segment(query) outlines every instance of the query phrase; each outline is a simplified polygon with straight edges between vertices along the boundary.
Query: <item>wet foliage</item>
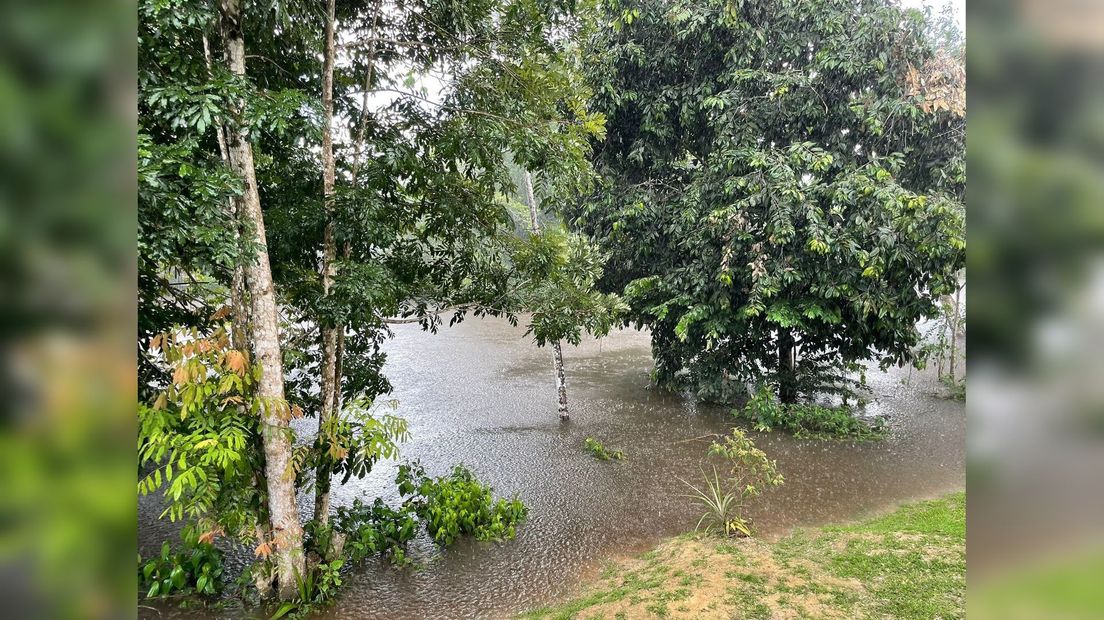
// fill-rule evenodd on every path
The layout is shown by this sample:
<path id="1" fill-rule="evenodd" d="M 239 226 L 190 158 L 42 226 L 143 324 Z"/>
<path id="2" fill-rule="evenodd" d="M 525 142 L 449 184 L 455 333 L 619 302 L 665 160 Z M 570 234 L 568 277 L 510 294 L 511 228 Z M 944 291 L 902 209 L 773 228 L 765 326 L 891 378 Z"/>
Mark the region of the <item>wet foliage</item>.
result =
<path id="1" fill-rule="evenodd" d="M 880 418 L 868 422 L 856 417 L 852 408 L 847 405 L 826 406 L 814 403 L 797 403 L 791 404 L 779 402 L 770 387 L 761 387 L 743 408 L 733 410 L 733 415 L 752 423 L 758 431 L 782 430 L 801 438 L 836 439 L 878 439 L 886 434 L 885 420 Z"/>
<path id="2" fill-rule="evenodd" d="M 479 540 L 497 540 L 514 538 L 518 524 L 527 517 L 527 508 L 518 498 L 504 499 L 494 497 L 492 488 L 478 480 L 470 469 L 459 464 L 447 475 L 435 478 L 427 476 L 419 463 L 401 465 L 396 481 L 402 494 L 410 497 L 406 502 L 424 523 L 429 534 L 436 542 L 448 546 L 462 536 L 471 536 Z"/>
<path id="3" fill-rule="evenodd" d="M 715 465 L 711 467 L 711 475 L 702 470 L 704 481 L 701 486 L 682 481 L 691 490 L 687 497 L 704 510 L 694 530 L 710 532 L 716 531 L 725 536 L 752 536 L 750 521 L 742 512 L 747 502 L 759 496 L 763 489 L 782 485 L 785 479 L 778 471 L 776 462 L 767 457 L 741 429 L 734 429 L 722 442 L 712 442 L 707 455 L 723 458 L 726 475 L 722 478 Z"/>
<path id="4" fill-rule="evenodd" d="M 407 505 L 397 509 L 391 508 L 379 497 L 371 504 L 367 504 L 357 498 L 350 507 L 338 507 L 333 529 L 347 536 L 345 551 L 350 560 L 357 561 L 376 554 L 387 553 L 395 564 L 405 564 L 407 560 L 405 545 L 417 535 L 419 524 L 416 513 Z"/>
<path id="5" fill-rule="evenodd" d="M 726 403 L 743 396 L 744 386 L 769 380 L 787 403 L 853 390 L 847 378 L 867 359 L 887 365 L 911 362 L 919 337 L 917 321 L 937 315 L 939 298 L 957 289 L 956 273 L 964 266 L 965 118 L 940 92 L 917 90 L 918 74 L 963 55 L 948 48 L 924 14 L 885 0 L 856 3 L 844 0 L 722 2 L 635 0 L 606 3 L 611 25 L 589 41 L 599 61 L 590 67 L 595 109 L 606 115 L 606 140 L 595 148 L 595 169 L 603 176 L 602 190 L 571 208 L 571 223 L 592 236 L 610 256 L 602 286 L 625 295 L 629 321 L 652 331 L 656 383 Z"/>
<path id="6" fill-rule="evenodd" d="M 584 447 L 587 452 L 597 459 L 602 461 L 619 460 L 623 460 L 625 456 L 623 451 L 619 449 L 612 449 L 607 447 L 597 440 L 591 437 L 587 437 L 584 443 Z"/>
<path id="7" fill-rule="evenodd" d="M 221 552 L 198 532 L 190 524 L 181 531 L 181 545 L 173 549 L 168 540 L 164 542 L 158 555 L 144 562 L 139 555 L 138 590 L 144 591 L 147 598 L 161 597 L 178 594 L 215 595 L 222 589 L 221 577 L 223 572 Z"/>

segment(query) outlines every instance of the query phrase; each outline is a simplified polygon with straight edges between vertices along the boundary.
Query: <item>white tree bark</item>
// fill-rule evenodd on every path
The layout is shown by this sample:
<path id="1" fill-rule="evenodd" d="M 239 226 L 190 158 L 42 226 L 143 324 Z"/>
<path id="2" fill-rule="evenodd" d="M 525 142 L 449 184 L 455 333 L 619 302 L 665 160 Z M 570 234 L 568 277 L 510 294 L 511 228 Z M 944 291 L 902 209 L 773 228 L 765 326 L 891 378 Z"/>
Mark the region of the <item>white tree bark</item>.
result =
<path id="1" fill-rule="evenodd" d="M 563 360 L 561 343 L 557 339 L 552 346 L 554 371 L 556 378 L 558 401 L 558 411 L 561 421 L 569 421 L 569 416 L 567 396 L 566 377 Z M 530 171 L 524 170 L 523 177 L 527 200 L 530 212 L 531 231 L 535 235 L 540 233 L 540 226 L 538 216 L 538 207 L 536 201 Z"/>
<path id="2" fill-rule="evenodd" d="M 558 411 L 561 421 L 568 421 L 569 417 L 567 396 L 566 377 L 562 354 L 561 344 L 558 340 L 553 343 L 553 362 L 556 375 L 558 399 Z"/>
<path id="3" fill-rule="evenodd" d="M 333 207 L 335 188 L 335 164 L 333 150 L 333 80 L 335 56 L 334 41 L 335 0 L 326 0 L 325 45 L 322 81 L 323 124 L 322 129 L 323 200 L 326 217 L 321 272 L 323 295 L 328 295 L 332 287 L 335 273 L 336 245 L 334 237 Z M 318 414 L 320 434 L 335 413 L 339 378 L 336 373 L 338 340 L 338 327 L 322 321 L 320 327 L 322 346 L 321 371 L 321 408 Z M 323 463 L 316 468 L 315 491 L 315 519 L 321 526 L 328 524 L 330 501 L 330 468 Z"/>
<path id="4" fill-rule="evenodd" d="M 232 329 L 231 341 L 234 348 L 246 355 L 247 359 L 252 359 L 251 347 L 248 334 L 248 311 L 246 307 L 244 266 L 238 264 L 233 271 L 230 288 Z M 226 166 L 231 166 L 224 122 L 221 117 L 216 119 L 215 131 L 221 159 Z M 227 217 L 231 222 L 235 239 L 240 241 L 240 214 L 237 208 L 237 202 L 231 197 L 228 201 Z M 213 78 L 212 58 L 207 37 L 203 34 L 202 41 L 208 75 Z"/>
<path id="5" fill-rule="evenodd" d="M 292 433 L 289 426 L 290 411 L 285 399 L 276 301 L 266 240 L 264 222 L 257 186 L 252 148 L 244 127 L 240 125 L 227 134 L 227 148 L 231 167 L 243 180 L 243 193 L 236 198 L 236 210 L 251 221 L 255 229 L 257 251 L 255 259 L 245 270 L 246 287 L 250 296 L 252 320 L 252 335 L 255 363 L 260 365 L 263 373 L 257 388 L 257 396 L 263 404 L 262 419 L 266 482 L 280 598 L 289 599 L 296 595 L 296 576 L 304 574 L 303 534 L 295 501 L 295 474 L 292 462 Z M 231 73 L 245 76 L 245 51 L 240 0 L 220 0 L 221 28 L 225 40 L 226 60 Z M 239 115 L 244 102 L 239 101 L 235 104 Z"/>

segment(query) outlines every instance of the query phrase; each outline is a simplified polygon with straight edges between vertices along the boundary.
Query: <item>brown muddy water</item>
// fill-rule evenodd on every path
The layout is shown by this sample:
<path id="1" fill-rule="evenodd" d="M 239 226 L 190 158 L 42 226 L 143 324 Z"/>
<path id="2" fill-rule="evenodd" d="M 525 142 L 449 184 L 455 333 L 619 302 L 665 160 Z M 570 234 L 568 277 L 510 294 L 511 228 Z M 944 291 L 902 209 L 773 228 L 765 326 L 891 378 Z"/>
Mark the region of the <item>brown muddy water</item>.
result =
<path id="1" fill-rule="evenodd" d="M 678 478 L 700 479 L 699 464 L 709 442 L 700 436 L 727 432 L 733 424 L 725 409 L 698 405 L 688 399 L 649 388 L 650 344 L 646 333 L 629 330 L 564 350 L 572 418 L 566 425 L 558 421 L 550 350 L 535 347 L 522 331 L 499 319 L 469 320 L 433 335 L 413 325 L 399 326 L 388 346 L 387 375 L 392 381 L 399 414 L 408 420 L 413 439 L 403 446 L 403 457 L 420 459 L 432 475 L 444 474 L 454 463 L 464 462 L 501 495 L 517 494 L 531 509 L 515 540 L 498 543 L 462 541 L 443 552 L 421 538 L 411 547 L 418 568 L 395 568 L 382 561 L 351 569 L 338 600 L 318 617 L 341 619 L 501 618 L 572 595 L 608 561 L 645 550 L 665 538 L 692 529 L 697 517 Z M 763 495 L 750 511 L 758 534 L 772 538 L 796 526 L 846 520 L 888 509 L 901 502 L 964 487 L 965 481 L 965 406 L 939 397 L 933 374 L 894 368 L 885 374 L 874 370 L 867 376 L 875 394 L 867 412 L 888 417 L 890 433 L 886 440 L 866 443 L 800 440 L 777 433 L 753 435 L 758 445 L 777 461 L 786 485 Z M 369 477 L 334 489 L 335 505 L 382 496 L 395 505 L 394 463 L 380 463 Z M 144 554 L 158 548 L 172 528 L 157 522 L 157 503 L 145 497 L 139 503 L 139 545 Z M 586 436 L 626 452 L 623 462 L 600 462 L 582 450 Z M 157 610 L 140 608 L 142 617 L 209 616 L 211 610 L 188 612 L 161 606 Z M 251 559 L 238 549 L 226 560 L 231 572 Z M 249 612 L 226 610 L 219 615 L 235 618 Z M 302 497 L 301 509 L 310 511 L 311 498 Z"/>

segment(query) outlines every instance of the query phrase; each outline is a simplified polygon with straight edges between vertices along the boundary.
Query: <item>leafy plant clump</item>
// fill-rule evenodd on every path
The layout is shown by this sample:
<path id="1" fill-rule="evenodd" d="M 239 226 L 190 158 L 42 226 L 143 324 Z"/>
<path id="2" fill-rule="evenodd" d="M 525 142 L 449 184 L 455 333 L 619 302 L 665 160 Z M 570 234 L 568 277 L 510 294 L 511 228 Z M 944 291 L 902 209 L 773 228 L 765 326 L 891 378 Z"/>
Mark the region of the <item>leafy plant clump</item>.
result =
<path id="1" fill-rule="evenodd" d="M 425 523 L 428 532 L 437 543 L 447 546 L 462 536 L 469 535 L 479 540 L 493 540 L 512 539 L 516 534 L 516 527 L 527 515 L 527 507 L 516 497 L 509 499 L 495 499 L 492 488 L 479 481 L 470 469 L 462 465 L 456 465 L 450 474 L 435 478 L 426 475 L 421 465 L 415 462 L 401 465 L 396 481 L 403 496 L 410 496 L 407 503 Z"/>
<path id="2" fill-rule="evenodd" d="M 377 498 L 371 505 L 357 498 L 350 507 L 338 507 L 336 516 L 330 524 L 320 527 L 316 521 L 309 522 L 305 530 L 308 536 L 304 547 L 309 551 L 307 571 L 296 577 L 296 596 L 277 607 L 270 620 L 286 617 L 293 618 L 306 617 L 311 611 L 331 603 L 343 584 L 341 570 L 348 563 L 357 562 L 378 554 L 388 554 L 393 563 L 403 565 L 410 562 L 406 555 L 406 543 L 415 537 L 419 523 L 413 509 L 405 505 L 397 510 L 386 505 L 381 498 Z"/>
<path id="3" fill-rule="evenodd" d="M 951 399 L 963 402 L 966 400 L 966 382 L 965 378 L 956 380 L 953 377 L 945 376 L 941 379 L 941 383 L 949 390 L 948 395 Z"/>
<path id="4" fill-rule="evenodd" d="M 848 406 L 826 406 L 809 403 L 786 404 L 778 402 L 770 387 L 761 387 L 742 410 L 734 410 L 734 414 L 753 423 L 757 430 L 764 432 L 780 429 L 802 438 L 818 438 L 875 439 L 885 435 L 884 419 L 879 418 L 872 424 L 855 417 Z"/>
<path id="5" fill-rule="evenodd" d="M 758 496 L 763 488 L 783 485 L 784 479 L 778 471 L 776 462 L 767 457 L 741 429 L 734 429 L 723 443 L 713 442 L 707 455 L 723 457 L 727 461 L 729 470 L 727 477 L 722 478 L 714 465 L 711 477 L 703 471 L 704 486 L 698 486 L 685 481 L 681 481 L 692 491 L 686 496 L 705 510 L 694 529 L 708 532 L 718 530 L 725 536 L 752 536 L 750 520 L 741 513 L 746 502 Z"/>
<path id="6" fill-rule="evenodd" d="M 298 592 L 295 598 L 280 605 L 271 618 L 303 616 L 313 609 L 329 603 L 342 584 L 340 570 L 346 563 L 357 562 L 378 554 L 388 555 L 393 563 L 403 565 L 412 562 L 407 555 L 407 543 L 417 536 L 419 528 L 424 524 L 429 535 L 439 544 L 447 547 L 463 536 L 470 535 L 479 540 L 498 540 L 514 538 L 516 527 L 527 515 L 527 508 L 517 499 L 495 499 L 492 488 L 480 482 L 468 468 L 458 464 L 448 475 L 436 478 L 428 477 L 419 462 L 401 464 L 395 481 L 405 501 L 399 508 L 390 507 L 379 497 L 370 505 L 357 498 L 350 507 L 339 507 L 331 524 L 325 527 L 309 524 L 307 546 L 317 559 L 297 581 Z"/>
<path id="7" fill-rule="evenodd" d="M 586 437 L 584 445 L 585 449 L 593 456 L 598 459 L 604 461 L 619 460 L 623 460 L 625 456 L 622 450 L 608 448 L 598 441 L 590 437 Z"/>
<path id="8" fill-rule="evenodd" d="M 281 618 L 300 618 L 305 617 L 313 610 L 320 606 L 328 604 L 333 600 L 343 583 L 341 576 L 341 570 L 345 563 L 344 559 L 338 558 L 330 561 L 320 562 L 310 567 L 304 575 L 296 575 L 296 594 L 293 599 L 282 602 L 268 620 L 277 620 Z"/>
<path id="9" fill-rule="evenodd" d="M 355 561 L 380 553 L 387 553 L 395 564 L 404 564 L 408 562 L 405 551 L 405 544 L 416 536 L 419 523 L 417 515 L 413 508 L 406 505 L 396 510 L 385 504 L 381 498 L 376 498 L 373 504 L 369 505 L 357 499 L 350 508 L 343 507 L 338 509 L 334 528 L 347 536 L 345 547 L 346 556 Z"/>
<path id="10" fill-rule="evenodd" d="M 211 595 L 216 594 L 221 590 L 222 554 L 214 545 L 202 539 L 193 525 L 183 527 L 181 534 L 183 546 L 174 553 L 169 542 L 165 541 L 162 546 L 161 553 L 143 564 L 139 555 L 139 566 L 138 577 L 141 589 L 145 589 L 147 598 L 161 597 L 173 594 L 190 594 Z"/>

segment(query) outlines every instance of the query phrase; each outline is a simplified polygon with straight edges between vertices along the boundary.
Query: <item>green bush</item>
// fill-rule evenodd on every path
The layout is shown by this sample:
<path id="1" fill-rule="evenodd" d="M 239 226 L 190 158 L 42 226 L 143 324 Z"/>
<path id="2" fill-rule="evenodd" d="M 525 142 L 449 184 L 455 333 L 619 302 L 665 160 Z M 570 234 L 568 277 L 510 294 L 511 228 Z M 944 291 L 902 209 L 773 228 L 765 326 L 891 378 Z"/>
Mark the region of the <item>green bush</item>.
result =
<path id="1" fill-rule="evenodd" d="M 586 437 L 584 447 L 589 453 L 596 458 L 603 461 L 620 460 L 624 460 L 624 454 L 622 450 L 608 449 L 602 443 L 590 437 Z"/>
<path id="2" fill-rule="evenodd" d="M 187 525 L 181 531 L 182 548 L 174 552 L 167 540 L 163 543 L 160 555 L 151 559 L 143 564 L 139 555 L 139 581 L 141 589 L 145 589 L 147 598 L 167 596 L 171 594 L 186 594 L 215 595 L 221 590 L 222 554 L 214 545 L 207 542 L 202 542 L 193 525 Z"/>
<path id="3" fill-rule="evenodd" d="M 386 505 L 381 498 L 376 498 L 373 504 L 368 505 L 358 499 L 354 501 L 352 506 L 338 508 L 333 527 L 347 536 L 345 547 L 346 553 L 351 560 L 356 561 L 378 553 L 388 553 L 394 563 L 406 563 L 405 544 L 416 536 L 418 526 L 417 515 L 412 507 L 404 506 L 397 510 Z"/>
<path id="4" fill-rule="evenodd" d="M 339 507 L 330 526 L 318 527 L 315 521 L 308 524 L 306 546 L 321 558 L 298 581 L 298 593 L 295 599 L 281 604 L 270 618 L 304 617 L 313 610 L 328 603 L 342 584 L 340 569 L 348 562 L 356 562 L 377 554 L 387 554 L 395 564 L 409 564 L 405 545 L 416 536 L 422 523 L 437 543 L 447 546 L 466 534 L 481 540 L 509 539 L 515 537 L 517 524 L 525 518 L 528 510 L 518 499 L 495 499 L 491 488 L 479 482 L 471 471 L 462 465 L 456 466 L 449 475 L 433 479 L 426 475 L 422 466 L 416 462 L 400 465 L 396 481 L 404 503 L 399 509 L 391 508 L 379 497 L 370 505 L 357 498 L 350 507 Z M 345 536 L 344 545 L 335 545 L 335 535 Z"/>
<path id="5" fill-rule="evenodd" d="M 760 387 L 742 410 L 734 410 L 734 415 L 752 422 L 756 430 L 766 432 L 777 429 L 787 431 L 798 437 L 870 439 L 879 437 L 885 434 L 884 421 L 879 418 L 873 425 L 856 418 L 847 406 L 825 406 L 814 404 L 783 404 L 777 400 L 771 387 L 765 385 Z"/>
<path id="6" fill-rule="evenodd" d="M 449 475 L 433 478 L 426 476 L 422 467 L 417 463 L 401 465 L 396 481 L 403 496 L 411 496 L 407 502 L 424 522 L 428 532 L 437 543 L 447 546 L 462 536 L 469 535 L 481 540 L 512 539 L 516 533 L 516 526 L 527 516 L 527 509 L 516 497 L 509 500 L 493 498 L 493 489 L 477 480 L 472 472 L 463 465 L 457 465 Z"/>

